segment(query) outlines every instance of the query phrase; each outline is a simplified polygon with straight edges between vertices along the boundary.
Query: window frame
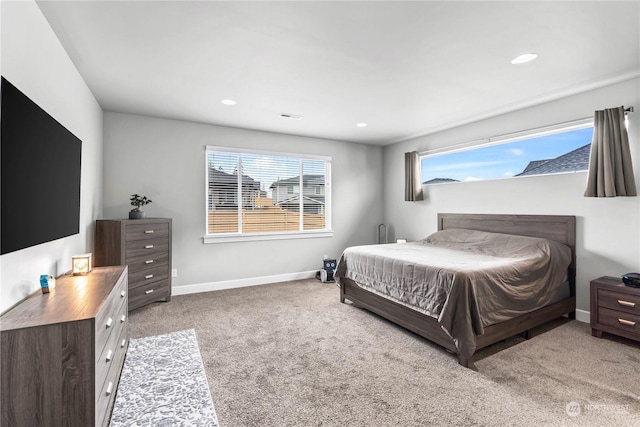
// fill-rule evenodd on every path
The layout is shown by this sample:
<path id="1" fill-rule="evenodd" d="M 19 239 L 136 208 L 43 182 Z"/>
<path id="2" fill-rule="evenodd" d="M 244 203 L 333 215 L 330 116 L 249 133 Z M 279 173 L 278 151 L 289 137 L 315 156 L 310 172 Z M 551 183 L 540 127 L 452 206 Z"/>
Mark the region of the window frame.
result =
<path id="1" fill-rule="evenodd" d="M 326 156 L 266 150 L 247 149 L 243 148 L 205 145 L 204 165 L 205 177 L 204 204 L 205 212 L 204 219 L 205 233 L 203 237 L 203 244 L 214 243 L 297 239 L 306 238 L 333 237 L 332 222 L 331 190 L 332 176 L 331 171 L 332 157 Z M 308 160 L 323 161 L 325 165 L 325 228 L 316 230 L 279 231 L 275 232 L 260 232 L 244 233 L 240 232 L 230 233 L 208 233 L 209 189 L 209 152 L 220 152 L 238 154 L 240 163 L 242 154 L 293 158 L 301 162 Z M 242 186 L 238 186 L 237 193 L 238 200 L 242 200 Z M 244 208 L 240 205 L 238 210 L 239 218 L 239 227 L 241 224 L 241 213 Z M 301 189 L 304 173 L 299 173 Z"/>
<path id="2" fill-rule="evenodd" d="M 451 146 L 432 149 L 419 152 L 420 161 L 422 166 L 422 160 L 427 157 L 437 157 L 450 154 L 478 149 L 531 139 L 583 129 L 595 126 L 593 117 L 590 117 L 581 119 L 525 130 L 457 144 Z M 587 173 L 587 169 L 583 171 L 575 171 L 557 172 L 545 174 L 525 175 L 494 178 L 479 180 L 483 182 L 488 181 L 493 181 L 516 178 L 525 178 L 580 173 Z M 434 185 L 444 185 L 459 184 L 467 182 L 479 182 L 477 181 L 456 181 L 454 182 L 434 183 L 430 184 L 422 183 L 423 188 Z"/>

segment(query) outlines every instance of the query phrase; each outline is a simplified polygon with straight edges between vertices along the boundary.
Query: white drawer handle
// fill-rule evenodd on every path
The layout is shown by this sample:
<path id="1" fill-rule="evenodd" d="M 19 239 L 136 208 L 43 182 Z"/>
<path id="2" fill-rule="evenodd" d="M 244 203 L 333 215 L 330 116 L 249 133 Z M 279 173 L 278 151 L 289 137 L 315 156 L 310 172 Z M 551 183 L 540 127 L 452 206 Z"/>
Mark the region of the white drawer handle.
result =
<path id="1" fill-rule="evenodd" d="M 106 391 L 106 396 L 110 396 L 112 392 L 113 386 L 113 382 L 109 382 L 109 384 Z"/>
<path id="2" fill-rule="evenodd" d="M 154 232 L 154 230 L 145 230 L 144 233 L 147 234 L 153 234 Z"/>
<path id="3" fill-rule="evenodd" d="M 150 264 L 154 263 L 154 262 L 153 258 L 152 260 L 149 260 L 145 261 L 145 264 Z"/>
<path id="4" fill-rule="evenodd" d="M 154 247 L 154 245 L 145 245 L 144 249 L 145 248 L 146 249 L 150 249 Z"/>
<path id="5" fill-rule="evenodd" d="M 121 348 L 124 348 L 126 344 L 126 339 L 123 339 L 121 343 Z"/>
<path id="6" fill-rule="evenodd" d="M 106 328 L 110 328 L 112 326 L 113 320 L 110 316 L 106 322 Z"/>
<path id="7" fill-rule="evenodd" d="M 109 350 L 106 357 L 106 362 L 110 362 L 112 358 L 113 353 L 112 350 Z"/>
<path id="8" fill-rule="evenodd" d="M 628 301 L 622 300 L 618 300 L 618 304 L 619 304 L 623 306 L 631 307 L 635 307 L 636 305 L 636 303 Z"/>
<path id="9" fill-rule="evenodd" d="M 122 291 L 120 295 L 121 295 L 121 298 L 124 298 L 126 294 L 126 291 Z"/>
<path id="10" fill-rule="evenodd" d="M 123 323 L 124 323 L 126 319 L 126 315 L 122 315 L 121 320 L 120 318 L 122 324 Z"/>
<path id="11" fill-rule="evenodd" d="M 636 322 L 623 319 L 618 319 L 619 323 L 623 324 L 624 325 L 631 326 L 635 326 L 636 324 Z"/>
<path id="12" fill-rule="evenodd" d="M 150 279 L 154 277 L 154 275 L 152 274 L 148 275 L 147 276 L 146 274 L 145 279 Z"/>
<path id="13" fill-rule="evenodd" d="M 152 289 L 145 291 L 145 295 L 146 293 L 147 295 L 152 293 L 155 291 Z"/>

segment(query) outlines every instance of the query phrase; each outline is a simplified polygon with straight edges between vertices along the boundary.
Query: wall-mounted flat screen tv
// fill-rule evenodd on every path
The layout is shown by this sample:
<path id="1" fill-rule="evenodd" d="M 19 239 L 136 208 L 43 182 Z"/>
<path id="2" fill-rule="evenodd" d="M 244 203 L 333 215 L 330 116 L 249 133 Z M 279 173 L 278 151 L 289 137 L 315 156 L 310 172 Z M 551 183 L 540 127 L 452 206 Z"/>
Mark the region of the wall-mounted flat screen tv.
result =
<path id="1" fill-rule="evenodd" d="M 81 168 L 81 141 L 10 82 L 1 77 L 1 98 L 0 123 L 1 127 L 0 170 L 0 220 L 1 255 L 79 233 Z"/>

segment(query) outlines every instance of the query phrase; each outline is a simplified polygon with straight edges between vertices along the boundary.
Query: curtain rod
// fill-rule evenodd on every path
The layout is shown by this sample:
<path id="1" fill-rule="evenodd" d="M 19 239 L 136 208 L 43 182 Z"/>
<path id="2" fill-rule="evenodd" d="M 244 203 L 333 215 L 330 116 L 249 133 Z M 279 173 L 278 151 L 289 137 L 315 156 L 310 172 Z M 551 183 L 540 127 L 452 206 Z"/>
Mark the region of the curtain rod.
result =
<path id="1" fill-rule="evenodd" d="M 632 106 L 627 108 L 623 111 L 626 113 L 633 113 L 634 111 L 634 107 Z"/>

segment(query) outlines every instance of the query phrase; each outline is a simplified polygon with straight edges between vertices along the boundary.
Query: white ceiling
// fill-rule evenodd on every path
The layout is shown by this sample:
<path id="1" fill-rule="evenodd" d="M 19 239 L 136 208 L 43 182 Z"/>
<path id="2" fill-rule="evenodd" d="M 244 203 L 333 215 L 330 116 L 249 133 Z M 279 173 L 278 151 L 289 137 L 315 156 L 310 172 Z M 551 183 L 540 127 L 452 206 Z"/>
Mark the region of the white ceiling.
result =
<path id="1" fill-rule="evenodd" d="M 496 115 L 640 75 L 640 10 L 638 2 L 533 2 L 373 1 L 333 2 L 111 1 L 40 1 L 38 5 L 103 109 L 107 110 L 298 135 L 384 145 Z M 537 52 L 538 60 L 523 65 L 513 66 L 509 60 L 524 52 Z M 279 118 L 280 112 L 305 116 L 299 121 Z M 236 106 L 221 105 L 223 98 L 236 100 Z M 357 122 L 368 122 L 368 127 L 356 127 Z"/>

